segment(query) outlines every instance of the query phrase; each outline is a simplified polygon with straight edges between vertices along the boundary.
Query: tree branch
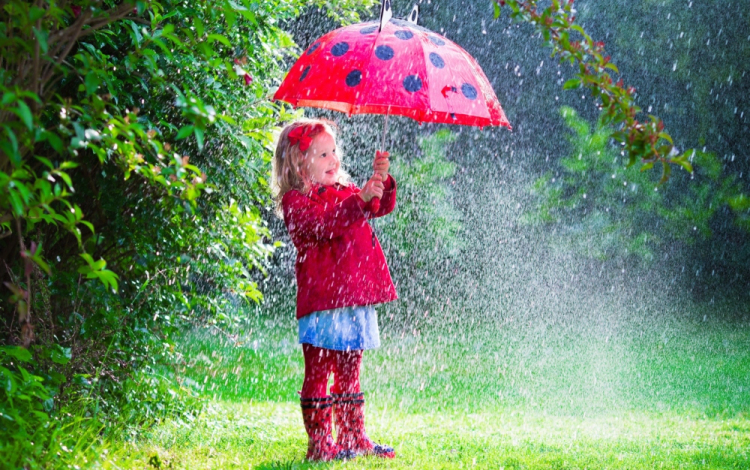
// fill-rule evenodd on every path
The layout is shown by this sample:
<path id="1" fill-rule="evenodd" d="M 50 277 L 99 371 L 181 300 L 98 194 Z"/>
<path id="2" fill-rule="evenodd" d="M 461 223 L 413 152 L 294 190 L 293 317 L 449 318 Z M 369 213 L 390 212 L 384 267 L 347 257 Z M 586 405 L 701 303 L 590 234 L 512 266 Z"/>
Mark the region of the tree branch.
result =
<path id="1" fill-rule="evenodd" d="M 629 166 L 640 160 L 643 170 L 651 169 L 656 162 L 661 163 L 663 169 L 660 184 L 667 181 L 671 172 L 671 164 L 679 165 L 692 174 L 692 166 L 689 160 L 694 150 L 688 150 L 680 155 L 673 154 L 674 148 L 672 137 L 664 130 L 664 122 L 652 114 L 644 123 L 636 120 L 636 116 L 641 110 L 634 102 L 635 87 L 623 87 L 622 80 L 614 83 L 607 70 L 619 73 L 617 67 L 610 63 L 610 56 L 604 56 L 604 43 L 592 39 L 575 21 L 573 0 L 551 0 L 551 5 L 544 9 L 539 8 L 536 0 L 493 0 L 495 7 L 495 18 L 499 17 L 500 8 L 507 5 L 511 10 L 511 18 L 533 24 L 561 62 L 578 63 L 580 71 L 575 78 L 567 81 L 563 88 L 568 89 L 588 87 L 599 103 L 601 121 L 605 124 L 620 124 L 621 128 L 612 133 L 611 137 L 621 142 L 629 156 Z M 573 36 L 580 36 L 581 40 L 574 40 Z"/>

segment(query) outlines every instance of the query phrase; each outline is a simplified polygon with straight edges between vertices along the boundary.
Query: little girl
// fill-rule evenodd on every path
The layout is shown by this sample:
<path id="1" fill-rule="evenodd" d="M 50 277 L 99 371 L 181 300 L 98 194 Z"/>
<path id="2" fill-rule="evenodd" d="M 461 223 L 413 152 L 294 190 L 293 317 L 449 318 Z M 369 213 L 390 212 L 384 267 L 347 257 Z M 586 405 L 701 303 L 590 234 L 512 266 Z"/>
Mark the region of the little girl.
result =
<path id="1" fill-rule="evenodd" d="M 388 152 L 377 152 L 373 164 L 374 174 L 360 191 L 342 168 L 334 131 L 328 121 L 303 119 L 286 126 L 280 135 L 274 159 L 274 175 L 277 208 L 282 215 L 296 249 L 297 317 L 305 364 L 305 377 L 300 395 L 304 425 L 309 437 L 307 460 L 350 459 L 358 455 L 375 455 L 387 458 L 395 458 L 394 448 L 373 443 L 366 435 L 364 425 L 364 395 L 360 390 L 359 376 L 363 350 L 379 348 L 379 331 L 374 304 L 394 301 L 397 297 L 382 250 L 367 220 L 389 214 L 396 205 L 396 182 L 388 173 Z M 326 392 L 330 374 L 335 378 L 329 397 Z M 331 436 L 333 414 L 336 428 L 336 442 Z M 373 198 L 380 199 L 379 207 Z"/>

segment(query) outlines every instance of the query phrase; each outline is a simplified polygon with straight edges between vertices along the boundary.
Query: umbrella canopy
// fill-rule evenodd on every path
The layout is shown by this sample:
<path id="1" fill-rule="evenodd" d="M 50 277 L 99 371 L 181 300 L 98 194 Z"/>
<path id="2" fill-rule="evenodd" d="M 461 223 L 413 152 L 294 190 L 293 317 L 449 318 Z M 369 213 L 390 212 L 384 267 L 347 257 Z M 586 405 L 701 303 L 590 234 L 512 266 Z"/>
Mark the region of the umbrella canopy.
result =
<path id="1" fill-rule="evenodd" d="M 296 107 L 314 107 L 334 110 L 349 114 L 389 114 L 406 116 L 421 122 L 432 122 L 479 126 L 510 126 L 489 81 L 475 60 L 464 49 L 442 36 L 410 22 L 391 18 L 381 22 L 362 23 L 344 27 L 328 33 L 312 43 L 293 66 L 275 94 L 273 99 L 285 101 Z"/>

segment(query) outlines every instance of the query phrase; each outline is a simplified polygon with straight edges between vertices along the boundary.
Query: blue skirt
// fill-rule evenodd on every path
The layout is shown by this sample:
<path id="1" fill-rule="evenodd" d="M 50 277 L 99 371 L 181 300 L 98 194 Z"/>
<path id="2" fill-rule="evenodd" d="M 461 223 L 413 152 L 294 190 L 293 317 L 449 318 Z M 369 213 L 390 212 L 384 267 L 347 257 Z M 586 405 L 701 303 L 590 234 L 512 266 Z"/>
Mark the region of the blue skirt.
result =
<path id="1" fill-rule="evenodd" d="M 322 348 L 341 351 L 374 349 L 380 347 L 379 332 L 376 312 L 373 306 L 357 306 L 314 312 L 299 319 L 299 343 L 308 344 Z"/>

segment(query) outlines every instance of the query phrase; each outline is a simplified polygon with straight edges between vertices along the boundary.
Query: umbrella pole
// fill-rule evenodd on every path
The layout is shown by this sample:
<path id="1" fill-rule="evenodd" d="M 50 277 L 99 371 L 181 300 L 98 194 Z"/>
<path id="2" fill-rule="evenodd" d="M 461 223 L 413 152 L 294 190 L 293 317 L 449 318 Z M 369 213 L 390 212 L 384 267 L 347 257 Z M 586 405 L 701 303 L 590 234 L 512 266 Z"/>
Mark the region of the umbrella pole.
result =
<path id="1" fill-rule="evenodd" d="M 385 117 L 383 132 L 381 143 L 381 147 L 380 149 L 381 151 L 385 151 L 385 142 L 388 126 L 388 120 L 389 116 L 386 112 Z"/>

